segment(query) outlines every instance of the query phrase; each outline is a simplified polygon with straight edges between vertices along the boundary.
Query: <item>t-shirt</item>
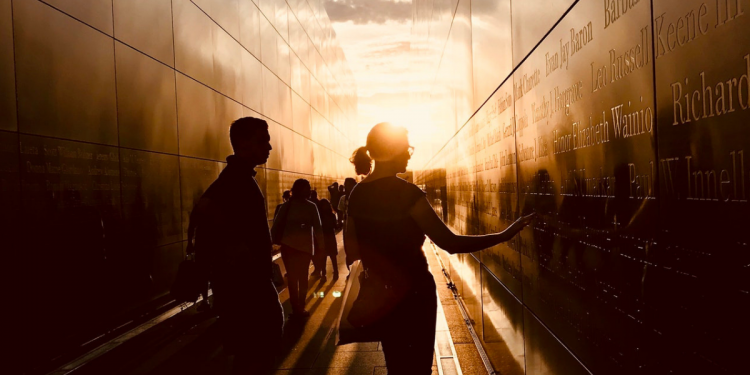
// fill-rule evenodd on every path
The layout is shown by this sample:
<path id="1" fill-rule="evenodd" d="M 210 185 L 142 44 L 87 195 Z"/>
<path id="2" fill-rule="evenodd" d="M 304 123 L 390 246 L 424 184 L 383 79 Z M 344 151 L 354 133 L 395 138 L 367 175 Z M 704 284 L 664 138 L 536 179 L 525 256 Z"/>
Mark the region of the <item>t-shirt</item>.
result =
<path id="1" fill-rule="evenodd" d="M 425 234 L 412 217 L 409 212 L 416 202 L 424 197 L 425 193 L 415 185 L 394 176 L 358 184 L 351 193 L 348 204 L 348 217 L 355 222 L 357 242 L 364 267 L 371 272 L 377 272 L 394 277 L 395 281 L 412 283 L 413 287 L 434 285 L 422 247 L 425 240 Z"/>

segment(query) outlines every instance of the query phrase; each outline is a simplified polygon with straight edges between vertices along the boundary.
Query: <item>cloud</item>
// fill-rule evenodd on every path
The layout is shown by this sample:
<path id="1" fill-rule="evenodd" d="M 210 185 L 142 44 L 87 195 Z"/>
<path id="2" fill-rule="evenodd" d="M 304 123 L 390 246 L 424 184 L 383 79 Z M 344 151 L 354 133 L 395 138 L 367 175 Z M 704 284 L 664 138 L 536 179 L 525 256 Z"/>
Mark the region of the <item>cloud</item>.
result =
<path id="1" fill-rule="evenodd" d="M 403 22 L 411 20 L 412 14 L 412 7 L 411 2 L 388 0 L 325 0 L 325 7 L 329 17 L 332 22 L 346 22 L 350 21 L 356 24 L 382 24 L 390 21 Z"/>

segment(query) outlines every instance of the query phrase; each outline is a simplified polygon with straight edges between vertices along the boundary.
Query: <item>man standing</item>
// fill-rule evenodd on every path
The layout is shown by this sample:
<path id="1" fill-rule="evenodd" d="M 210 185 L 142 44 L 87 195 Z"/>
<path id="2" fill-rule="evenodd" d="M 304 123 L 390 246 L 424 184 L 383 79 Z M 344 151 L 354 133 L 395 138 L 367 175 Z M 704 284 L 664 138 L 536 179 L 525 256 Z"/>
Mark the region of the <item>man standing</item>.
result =
<path id="1" fill-rule="evenodd" d="M 202 196 L 196 208 L 200 213 L 201 219 L 196 228 L 196 246 L 203 250 L 214 294 L 214 306 L 219 316 L 218 322 L 226 352 L 234 355 L 234 372 L 238 374 L 264 374 L 271 371 L 280 344 L 283 330 L 283 310 L 272 280 L 272 243 L 267 220 L 266 204 L 261 190 L 255 179 L 255 167 L 266 163 L 271 151 L 270 138 L 266 121 L 246 116 L 231 123 L 229 137 L 235 154 L 227 157 L 227 165 L 218 178 Z"/>

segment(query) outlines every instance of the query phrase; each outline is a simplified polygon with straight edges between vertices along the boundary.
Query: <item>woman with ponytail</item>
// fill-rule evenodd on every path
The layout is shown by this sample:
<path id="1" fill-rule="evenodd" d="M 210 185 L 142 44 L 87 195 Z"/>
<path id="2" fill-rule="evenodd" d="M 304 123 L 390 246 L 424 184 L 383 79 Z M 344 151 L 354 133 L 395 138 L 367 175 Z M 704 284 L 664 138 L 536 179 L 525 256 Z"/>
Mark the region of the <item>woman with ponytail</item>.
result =
<path id="1" fill-rule="evenodd" d="M 344 238 L 348 265 L 353 261 L 349 254 L 359 254 L 367 277 L 363 282 L 360 297 L 367 282 L 369 291 L 382 290 L 382 294 L 370 298 L 376 306 L 379 314 L 372 324 L 373 316 L 366 317 L 349 315 L 349 320 L 367 321 L 382 343 L 389 375 L 403 374 L 418 375 L 431 373 L 437 309 L 436 286 L 422 248 L 426 235 L 438 246 L 452 254 L 475 252 L 509 240 L 534 219 L 533 214 L 520 218 L 501 233 L 478 236 L 455 235 L 438 217 L 422 191 L 417 186 L 397 177 L 397 173 L 405 173 L 413 148 L 409 145 L 407 129 L 387 123 L 381 123 L 374 126 L 368 134 L 366 146 L 358 148 L 350 158 L 358 175 L 367 176 L 354 189 L 349 197 L 348 214 Z"/>

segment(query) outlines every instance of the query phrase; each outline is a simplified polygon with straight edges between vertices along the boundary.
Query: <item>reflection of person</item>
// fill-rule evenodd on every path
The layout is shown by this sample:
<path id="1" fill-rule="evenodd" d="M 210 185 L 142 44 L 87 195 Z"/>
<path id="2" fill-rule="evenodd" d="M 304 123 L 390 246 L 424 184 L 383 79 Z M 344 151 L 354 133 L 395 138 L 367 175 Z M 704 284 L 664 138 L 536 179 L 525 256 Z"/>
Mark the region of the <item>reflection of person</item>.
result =
<path id="1" fill-rule="evenodd" d="M 232 123 L 229 133 L 234 155 L 227 157 L 227 166 L 202 196 L 196 208 L 202 217 L 196 238 L 200 242 L 199 247 L 210 251 L 209 276 L 214 294 L 214 306 L 220 318 L 219 322 L 225 350 L 234 356 L 234 372 L 239 373 L 263 373 L 270 371 L 281 340 L 283 327 L 283 312 L 272 278 L 272 249 L 264 198 L 255 178 L 255 167 L 267 161 L 271 148 L 267 122 L 246 116 Z"/>
<path id="2" fill-rule="evenodd" d="M 336 281 L 339 277 L 337 258 L 338 252 L 337 248 L 338 246 L 336 238 L 336 218 L 330 202 L 326 199 L 321 199 L 318 208 L 320 214 L 325 244 L 325 250 L 322 254 L 321 271 L 322 277 L 326 277 L 326 266 L 327 258 L 331 259 L 333 270 L 333 277 Z"/>
<path id="3" fill-rule="evenodd" d="M 282 259 L 287 270 L 289 295 L 292 312 L 291 318 L 304 318 L 309 317 L 309 313 L 305 310 L 305 302 L 308 285 L 308 275 L 310 262 L 314 254 L 314 249 L 323 250 L 324 246 L 321 222 L 316 205 L 309 201 L 311 189 L 309 181 L 303 179 L 299 179 L 294 182 L 290 201 L 283 204 L 273 224 L 274 238 L 280 238 Z"/>
<path id="4" fill-rule="evenodd" d="M 415 185 L 398 178 L 396 174 L 405 172 L 411 153 L 406 129 L 386 123 L 375 125 L 368 135 L 366 146 L 356 150 L 351 160 L 358 174 L 368 176 L 351 191 L 348 207 L 348 216 L 345 232 L 345 245 L 348 264 L 359 255 L 368 275 L 380 280 L 395 292 L 384 293 L 389 312 L 376 323 L 380 334 L 389 374 L 431 374 L 437 307 L 436 286 L 422 248 L 426 234 L 440 247 L 451 253 L 467 253 L 484 249 L 509 240 L 533 219 L 532 215 L 521 218 L 502 232 L 483 236 L 463 236 L 454 234 L 438 217 L 422 191 Z M 397 301 L 388 296 L 402 295 Z M 373 158 L 375 163 L 371 174 Z"/>

